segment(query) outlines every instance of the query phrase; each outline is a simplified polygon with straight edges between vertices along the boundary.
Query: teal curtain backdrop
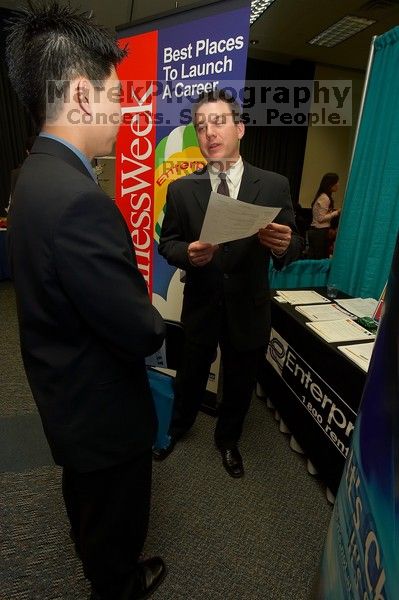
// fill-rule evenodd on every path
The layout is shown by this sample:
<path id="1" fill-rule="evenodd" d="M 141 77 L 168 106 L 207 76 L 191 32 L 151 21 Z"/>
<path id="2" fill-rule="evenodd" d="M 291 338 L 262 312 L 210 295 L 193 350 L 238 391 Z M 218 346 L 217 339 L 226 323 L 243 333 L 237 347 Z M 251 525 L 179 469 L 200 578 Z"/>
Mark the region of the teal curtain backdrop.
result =
<path id="1" fill-rule="evenodd" d="M 271 262 L 269 268 L 269 284 L 271 289 L 289 289 L 315 287 L 325 287 L 327 283 L 330 266 L 330 259 L 314 260 L 305 260 L 297 260 L 280 271 L 275 270 Z"/>
<path id="2" fill-rule="evenodd" d="M 336 284 L 339 289 L 353 296 L 378 298 L 387 280 L 399 227 L 399 26 L 374 40 L 374 54 L 354 156 L 345 197 L 342 215 L 329 277 L 329 281 Z"/>

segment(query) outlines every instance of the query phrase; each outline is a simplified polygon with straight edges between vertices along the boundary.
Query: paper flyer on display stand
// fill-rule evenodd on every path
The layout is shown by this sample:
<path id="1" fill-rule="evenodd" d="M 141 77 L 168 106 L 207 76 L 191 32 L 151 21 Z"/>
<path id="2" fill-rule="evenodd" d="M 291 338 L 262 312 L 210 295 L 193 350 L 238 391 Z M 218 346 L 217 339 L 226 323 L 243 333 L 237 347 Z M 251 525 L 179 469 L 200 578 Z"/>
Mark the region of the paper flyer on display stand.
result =
<path id="1" fill-rule="evenodd" d="M 124 120 L 118 135 L 116 147 L 116 188 L 115 201 L 125 220 L 135 247 L 138 266 L 145 280 L 153 303 L 164 318 L 179 321 L 182 306 L 183 288 L 179 270 L 158 254 L 158 247 L 165 206 L 168 183 L 204 167 L 206 162 L 199 149 L 195 130 L 191 120 L 191 107 L 200 92 L 224 87 L 241 90 L 245 83 L 249 30 L 250 0 L 230 0 L 170 12 L 160 17 L 126 25 L 117 29 L 119 44 L 128 49 L 128 55 L 116 69 L 122 86 L 121 108 Z M 210 392 L 217 393 L 218 381 L 218 361 L 212 365 L 208 386 Z M 210 70 L 217 69 L 218 75 L 207 75 L 207 64 Z M 227 64 L 229 68 L 221 69 L 221 64 Z"/>

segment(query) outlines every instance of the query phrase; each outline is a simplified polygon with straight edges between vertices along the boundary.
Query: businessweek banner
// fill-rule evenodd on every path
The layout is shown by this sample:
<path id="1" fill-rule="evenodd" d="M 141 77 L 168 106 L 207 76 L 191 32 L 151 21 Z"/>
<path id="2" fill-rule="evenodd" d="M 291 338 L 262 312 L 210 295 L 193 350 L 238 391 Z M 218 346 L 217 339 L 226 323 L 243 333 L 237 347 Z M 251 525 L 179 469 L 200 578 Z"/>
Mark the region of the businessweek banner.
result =
<path id="1" fill-rule="evenodd" d="M 397 241 L 395 253 L 385 299 L 385 310 L 379 330 L 349 453 L 337 497 L 329 529 L 323 558 L 320 584 L 316 597 L 321 600 L 397 600 L 399 596 L 399 356 L 398 348 L 399 336 L 399 241 Z"/>
<path id="2" fill-rule="evenodd" d="M 200 92 L 222 87 L 241 88 L 245 80 L 250 10 L 250 0 L 231 0 L 168 15 L 150 22 L 129 26 L 118 31 L 119 45 L 128 47 L 128 56 L 119 67 L 118 74 L 122 82 L 122 108 L 124 123 L 119 132 L 116 150 L 116 201 L 128 225 L 136 251 L 139 267 L 144 276 L 154 303 L 166 318 L 179 318 L 182 292 L 181 274 L 157 253 L 168 183 L 201 167 L 205 162 L 199 150 L 195 133 L 191 120 L 191 107 Z"/>

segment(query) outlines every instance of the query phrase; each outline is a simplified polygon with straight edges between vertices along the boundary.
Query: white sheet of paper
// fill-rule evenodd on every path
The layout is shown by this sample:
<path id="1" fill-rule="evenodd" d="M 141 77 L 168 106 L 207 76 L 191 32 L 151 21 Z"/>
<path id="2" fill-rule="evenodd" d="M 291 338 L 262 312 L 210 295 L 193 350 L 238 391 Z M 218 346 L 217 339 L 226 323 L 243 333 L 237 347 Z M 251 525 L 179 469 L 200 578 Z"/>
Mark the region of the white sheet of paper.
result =
<path id="1" fill-rule="evenodd" d="M 328 299 L 316 292 L 311 290 L 277 290 L 277 294 L 281 296 L 287 300 L 287 302 L 293 305 L 300 304 L 310 304 L 331 303 Z"/>
<path id="2" fill-rule="evenodd" d="M 336 303 L 343 307 L 347 311 L 359 317 L 372 317 L 377 306 L 377 300 L 370 298 L 353 298 L 349 299 L 336 299 Z"/>
<path id="3" fill-rule="evenodd" d="M 307 322 L 306 325 L 328 342 L 340 342 L 360 340 L 371 340 L 375 338 L 375 335 L 365 329 L 350 319 L 345 319 L 341 320 L 312 322 Z"/>
<path id="4" fill-rule="evenodd" d="M 211 192 L 207 209 L 200 236 L 199 241 L 205 243 L 218 244 L 245 238 L 253 235 L 273 221 L 281 209 L 280 208 L 259 206 L 231 198 L 215 192 Z"/>
<path id="5" fill-rule="evenodd" d="M 288 303 L 288 302 L 283 296 L 277 295 L 275 297 L 274 295 L 274 300 L 280 303 Z"/>
<path id="6" fill-rule="evenodd" d="M 356 344 L 343 346 L 338 346 L 338 349 L 366 372 L 368 371 L 369 366 L 374 346 L 374 341 L 369 343 Z"/>
<path id="7" fill-rule="evenodd" d="M 308 319 L 311 321 L 323 321 L 340 320 L 347 316 L 345 312 L 339 308 L 336 304 L 324 304 L 310 305 L 296 306 L 295 309 L 296 310 L 304 315 Z"/>

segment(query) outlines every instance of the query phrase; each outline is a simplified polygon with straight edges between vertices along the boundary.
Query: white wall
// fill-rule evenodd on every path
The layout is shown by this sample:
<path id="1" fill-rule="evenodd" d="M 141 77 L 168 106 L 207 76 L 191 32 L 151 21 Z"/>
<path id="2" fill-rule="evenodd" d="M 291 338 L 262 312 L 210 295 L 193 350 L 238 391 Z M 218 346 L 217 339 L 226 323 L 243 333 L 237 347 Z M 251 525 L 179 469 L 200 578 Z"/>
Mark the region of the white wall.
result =
<path id="1" fill-rule="evenodd" d="M 336 207 L 341 207 L 346 184 L 356 128 L 364 80 L 364 73 L 357 71 L 338 68 L 317 64 L 315 72 L 315 80 L 352 80 L 352 126 L 309 126 L 299 199 L 301 206 L 309 207 L 314 197 L 323 174 L 330 172 L 336 172 L 340 177 L 340 190 L 334 195 Z"/>

